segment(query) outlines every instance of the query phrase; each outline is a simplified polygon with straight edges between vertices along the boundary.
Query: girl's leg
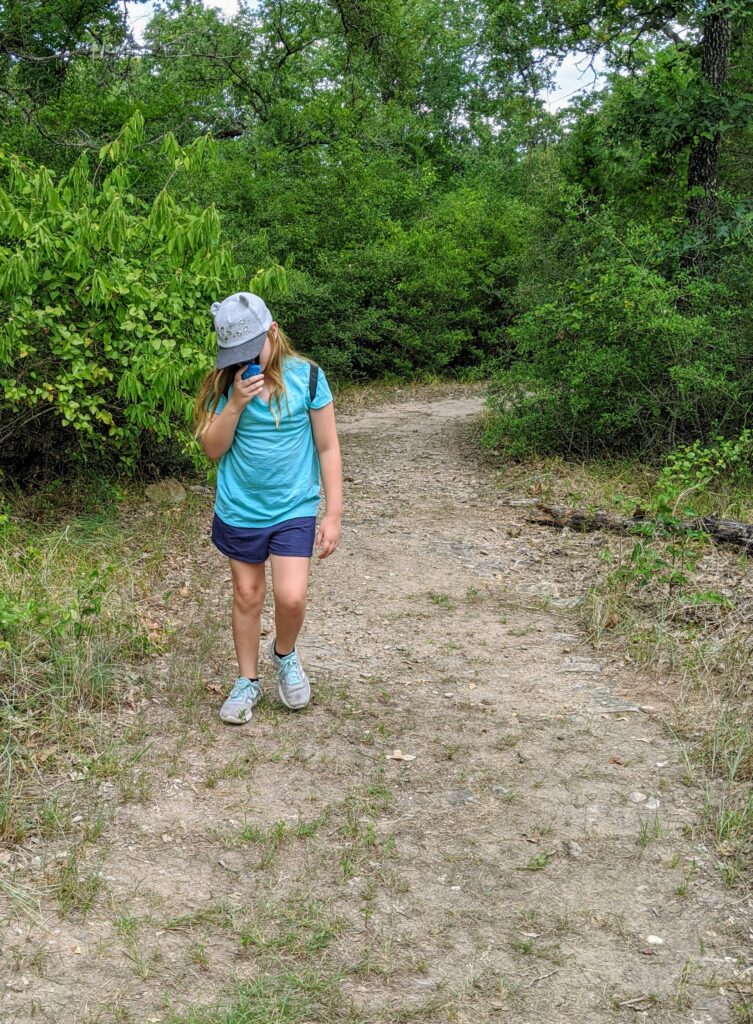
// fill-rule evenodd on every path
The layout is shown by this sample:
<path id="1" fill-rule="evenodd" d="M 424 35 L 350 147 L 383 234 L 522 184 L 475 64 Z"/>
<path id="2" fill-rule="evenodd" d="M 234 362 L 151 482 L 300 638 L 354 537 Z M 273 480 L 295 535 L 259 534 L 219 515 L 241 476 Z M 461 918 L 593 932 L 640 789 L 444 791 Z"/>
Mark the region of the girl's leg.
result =
<path id="1" fill-rule="evenodd" d="M 276 642 L 277 654 L 284 655 L 292 652 L 304 620 L 310 563 L 310 558 L 306 557 L 275 555 L 270 555 L 275 608 Z"/>
<path id="2" fill-rule="evenodd" d="M 230 559 L 233 582 L 232 626 L 234 643 L 239 669 L 239 675 L 252 679 L 258 677 L 258 661 L 261 625 L 261 615 L 264 602 L 266 585 L 265 574 L 265 563 L 252 564 Z"/>

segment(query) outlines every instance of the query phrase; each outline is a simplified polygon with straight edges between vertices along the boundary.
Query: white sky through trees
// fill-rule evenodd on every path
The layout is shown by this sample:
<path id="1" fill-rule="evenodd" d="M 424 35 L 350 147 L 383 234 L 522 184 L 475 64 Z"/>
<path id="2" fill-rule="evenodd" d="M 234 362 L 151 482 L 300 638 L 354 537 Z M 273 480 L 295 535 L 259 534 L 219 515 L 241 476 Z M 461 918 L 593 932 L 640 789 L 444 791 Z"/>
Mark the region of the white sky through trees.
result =
<path id="1" fill-rule="evenodd" d="M 578 93 L 591 90 L 597 82 L 593 71 L 588 65 L 588 58 L 585 54 L 571 53 L 564 60 L 558 71 L 554 88 L 548 91 L 543 97 L 546 106 L 551 112 L 555 112 L 570 103 Z M 138 42 L 142 41 L 145 28 L 153 13 L 153 3 L 126 3 L 130 26 Z M 236 14 L 238 9 L 238 0 L 204 0 L 204 6 L 218 9 L 224 17 L 229 18 Z M 598 58 L 595 62 L 597 70 L 604 70 Z"/>

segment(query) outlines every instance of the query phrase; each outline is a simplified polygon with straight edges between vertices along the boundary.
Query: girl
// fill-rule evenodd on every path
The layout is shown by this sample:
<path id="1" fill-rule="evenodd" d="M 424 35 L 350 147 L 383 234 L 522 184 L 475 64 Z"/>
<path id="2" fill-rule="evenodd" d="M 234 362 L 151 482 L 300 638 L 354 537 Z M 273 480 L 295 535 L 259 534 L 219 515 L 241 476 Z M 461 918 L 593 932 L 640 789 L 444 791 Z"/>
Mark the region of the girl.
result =
<path id="1" fill-rule="evenodd" d="M 307 706 L 311 690 L 296 647 L 305 612 L 310 559 L 316 546 L 320 560 L 334 552 L 340 539 L 342 504 L 342 471 L 331 390 L 322 371 L 296 352 L 260 297 L 251 293 L 237 293 L 212 306 L 218 346 L 215 369 L 206 376 L 196 401 L 196 435 L 209 459 L 220 459 L 211 540 L 229 558 L 233 584 L 232 628 L 239 674 L 219 713 L 223 721 L 238 724 L 248 721 L 262 694 L 258 673 L 261 615 L 265 594 L 265 562 L 270 557 L 275 609 L 275 634 L 268 651 L 276 669 L 279 699 L 293 711 Z M 320 471 L 324 487 L 326 511 L 317 531 L 316 519 L 320 498 Z"/>

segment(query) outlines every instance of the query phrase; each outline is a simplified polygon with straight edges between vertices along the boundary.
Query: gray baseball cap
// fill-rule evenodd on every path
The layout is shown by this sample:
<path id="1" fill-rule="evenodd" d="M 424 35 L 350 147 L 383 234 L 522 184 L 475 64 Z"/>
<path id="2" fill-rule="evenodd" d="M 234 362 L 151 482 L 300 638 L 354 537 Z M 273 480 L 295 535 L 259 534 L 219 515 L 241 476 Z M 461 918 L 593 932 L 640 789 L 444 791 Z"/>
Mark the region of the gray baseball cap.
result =
<path id="1" fill-rule="evenodd" d="M 238 363 L 255 361 L 264 346 L 267 333 L 273 321 L 272 316 L 263 300 L 256 294 L 241 291 L 232 295 L 220 302 L 215 302 L 211 305 L 218 345 L 216 366 L 218 370 Z"/>

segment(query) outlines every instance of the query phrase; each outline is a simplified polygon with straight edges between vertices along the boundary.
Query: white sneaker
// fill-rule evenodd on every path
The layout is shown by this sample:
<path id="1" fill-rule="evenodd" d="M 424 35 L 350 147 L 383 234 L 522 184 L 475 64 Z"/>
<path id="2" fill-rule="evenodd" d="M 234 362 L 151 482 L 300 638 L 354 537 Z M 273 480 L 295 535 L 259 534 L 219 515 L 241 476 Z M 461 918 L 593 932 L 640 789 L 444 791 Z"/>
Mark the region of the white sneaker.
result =
<path id="1" fill-rule="evenodd" d="M 278 686 L 278 694 L 283 704 L 291 710 L 299 710 L 308 705 L 311 695 L 309 682 L 303 668 L 296 648 L 289 654 L 283 657 L 278 656 L 275 651 L 275 639 L 270 642 L 269 652 L 272 662 L 277 670 Z"/>
<path id="2" fill-rule="evenodd" d="M 262 694 L 260 683 L 256 680 L 252 681 L 246 677 L 238 677 L 235 682 L 229 695 L 223 704 L 219 713 L 220 717 L 224 722 L 232 724 L 242 724 L 251 720 L 253 709 L 261 698 Z"/>

